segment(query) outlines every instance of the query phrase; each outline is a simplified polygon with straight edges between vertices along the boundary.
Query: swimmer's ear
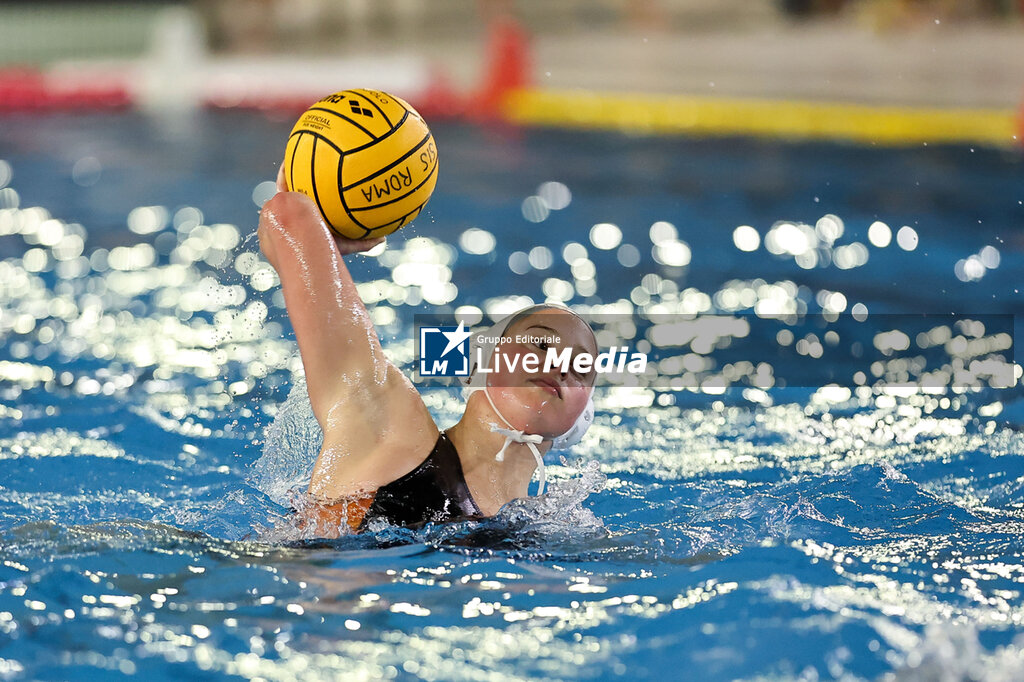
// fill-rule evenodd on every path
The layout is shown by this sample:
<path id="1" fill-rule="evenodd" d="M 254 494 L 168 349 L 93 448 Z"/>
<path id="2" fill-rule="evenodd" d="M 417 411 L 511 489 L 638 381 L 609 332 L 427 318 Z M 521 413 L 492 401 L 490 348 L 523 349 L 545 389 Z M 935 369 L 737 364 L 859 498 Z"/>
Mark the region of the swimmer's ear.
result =
<path id="1" fill-rule="evenodd" d="M 285 192 L 289 191 L 284 171 L 284 164 L 282 163 L 279 169 L 276 181 L 277 190 L 280 192 Z"/>

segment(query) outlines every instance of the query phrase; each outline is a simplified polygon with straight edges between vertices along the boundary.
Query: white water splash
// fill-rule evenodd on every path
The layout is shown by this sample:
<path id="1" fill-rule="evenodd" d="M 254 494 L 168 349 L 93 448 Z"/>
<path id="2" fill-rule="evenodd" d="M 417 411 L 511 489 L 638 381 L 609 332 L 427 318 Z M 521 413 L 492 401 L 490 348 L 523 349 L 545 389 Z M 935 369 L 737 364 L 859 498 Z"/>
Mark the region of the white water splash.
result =
<path id="1" fill-rule="evenodd" d="M 586 461 L 579 459 L 574 464 L 581 474 L 577 477 L 553 482 L 545 495 L 516 499 L 505 505 L 495 518 L 496 522 L 539 535 L 547 540 L 572 539 L 577 540 L 591 535 L 604 533 L 604 523 L 590 510 L 582 505 L 591 494 L 604 490 L 608 478 L 601 472 L 599 462 L 594 460 Z M 560 460 L 563 467 L 570 466 L 565 457 Z"/>
<path id="2" fill-rule="evenodd" d="M 904 662 L 894 673 L 885 675 L 883 679 L 904 682 L 962 682 L 983 680 L 987 682 L 1013 682 L 1024 678 L 1024 635 L 1018 635 L 1010 644 L 987 651 L 979 640 L 978 633 L 974 626 L 967 624 L 936 623 L 928 626 L 922 637 L 916 638 L 914 645 L 904 655 Z"/>
<path id="3" fill-rule="evenodd" d="M 323 434 L 313 414 L 307 393 L 305 379 L 299 375 L 295 380 L 290 393 L 273 421 L 266 429 L 262 455 L 253 465 L 247 481 L 280 505 L 293 505 L 297 490 L 304 489 L 308 484 L 316 458 L 322 444 Z"/>

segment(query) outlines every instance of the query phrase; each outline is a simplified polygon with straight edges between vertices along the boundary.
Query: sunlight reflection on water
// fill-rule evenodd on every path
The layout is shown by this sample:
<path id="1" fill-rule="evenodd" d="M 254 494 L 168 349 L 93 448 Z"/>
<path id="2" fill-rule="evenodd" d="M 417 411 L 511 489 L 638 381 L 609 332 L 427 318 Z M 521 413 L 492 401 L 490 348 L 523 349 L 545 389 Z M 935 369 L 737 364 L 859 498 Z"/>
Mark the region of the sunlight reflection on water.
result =
<path id="1" fill-rule="evenodd" d="M 870 338 L 884 362 L 840 365 L 849 375 L 827 386 L 779 385 L 805 362 L 835 363 L 834 328 L 795 334 L 784 316 L 771 345 L 793 350 L 788 363 L 725 362 L 715 340 L 695 327 L 691 343 L 672 345 L 672 331 L 638 324 L 629 340 L 667 351 L 658 367 L 686 379 L 681 386 L 610 387 L 599 392 L 597 422 L 573 454 L 549 467 L 549 495 L 510 505 L 497 519 L 408 530 L 385 527 L 329 542 L 280 533 L 292 492 L 302 487 L 319 444 L 275 274 L 257 254 L 247 228 L 210 220 L 196 207 L 141 206 L 127 214 L 128 241 L 95 246 L 96 227 L 67 222 L 38 207 L 20 205 L 16 164 L 0 163 L 0 235 L 7 255 L 0 263 L 0 468 L 0 634 L 0 678 L 96 673 L 304 678 L 532 679 L 677 674 L 680 660 L 705 677 L 933 679 L 939 670 L 961 678 L 1016 679 L 1024 672 L 1021 519 L 1024 475 L 1019 393 L 956 377 L 974 361 L 997 357 L 1021 377 L 997 330 L 976 328 L 974 317 L 917 332 L 894 327 Z M 356 264 L 364 275 L 359 285 L 391 359 L 408 369 L 416 359 L 410 312 L 426 304 L 482 320 L 547 296 L 596 314 L 602 305 L 632 316 L 711 313 L 739 321 L 771 316 L 843 315 L 876 321 L 887 307 L 851 284 L 887 257 L 916 258 L 923 252 L 924 233 L 826 214 L 812 224 L 791 221 L 723 228 L 729 253 L 759 255 L 764 271 L 730 273 L 708 287 L 685 278 L 710 255 L 680 224 L 647 220 L 641 230 L 609 215 L 568 238 L 520 247 L 499 227 L 476 221 L 448 241 L 415 234 Z M 552 179 L 513 206 L 545 225 L 597 201 L 579 188 Z M 983 244 L 950 260 L 948 279 L 985 287 L 1016 261 L 1010 248 Z M 423 399 L 442 427 L 458 419 L 461 403 L 450 388 L 428 387 Z M 938 365 L 918 366 L 927 351 L 943 353 Z M 496 284 L 470 276 L 485 262 Z M 500 284 L 535 276 L 533 289 Z M 829 273 L 809 285 L 799 273 Z M 941 385 L 917 388 L 927 374 Z"/>

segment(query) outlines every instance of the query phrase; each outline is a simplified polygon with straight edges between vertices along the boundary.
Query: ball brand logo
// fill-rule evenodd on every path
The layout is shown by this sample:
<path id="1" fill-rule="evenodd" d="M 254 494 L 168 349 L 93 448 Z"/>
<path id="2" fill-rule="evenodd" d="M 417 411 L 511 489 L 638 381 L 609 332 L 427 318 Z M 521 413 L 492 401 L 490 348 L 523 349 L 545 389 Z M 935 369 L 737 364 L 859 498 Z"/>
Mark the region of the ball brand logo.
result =
<path id="1" fill-rule="evenodd" d="M 322 98 L 317 103 L 323 103 L 338 104 L 347 99 L 349 103 L 352 113 L 368 117 L 373 118 L 374 114 L 370 109 L 362 107 L 360 103 L 355 99 L 350 99 L 339 93 Z M 388 100 L 381 100 L 386 103 Z"/>
<path id="2" fill-rule="evenodd" d="M 425 326 L 420 328 L 419 340 L 420 344 L 420 376 L 430 376 L 463 377 L 469 375 L 469 338 L 472 334 L 466 329 L 463 322 L 458 326 Z"/>
<path id="3" fill-rule="evenodd" d="M 352 113 L 358 114 L 372 118 L 373 114 L 371 110 L 366 108 L 361 107 L 359 103 L 353 99 L 349 101 L 349 102 Z"/>

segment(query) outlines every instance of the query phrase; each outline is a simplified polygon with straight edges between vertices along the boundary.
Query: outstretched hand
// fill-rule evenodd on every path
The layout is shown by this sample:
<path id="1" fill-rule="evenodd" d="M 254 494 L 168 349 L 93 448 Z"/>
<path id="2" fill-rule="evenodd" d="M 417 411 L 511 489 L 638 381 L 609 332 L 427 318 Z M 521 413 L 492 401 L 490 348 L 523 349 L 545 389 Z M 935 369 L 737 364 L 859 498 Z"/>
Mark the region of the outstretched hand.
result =
<path id="1" fill-rule="evenodd" d="M 380 237 L 368 239 L 351 239 L 339 234 L 332 229 L 331 234 L 342 256 L 360 252 L 367 251 L 386 241 L 386 237 Z M 290 191 L 288 187 L 284 172 L 284 167 L 282 163 L 279 169 L 276 182 L 277 188 L 279 192 L 286 192 Z"/>

